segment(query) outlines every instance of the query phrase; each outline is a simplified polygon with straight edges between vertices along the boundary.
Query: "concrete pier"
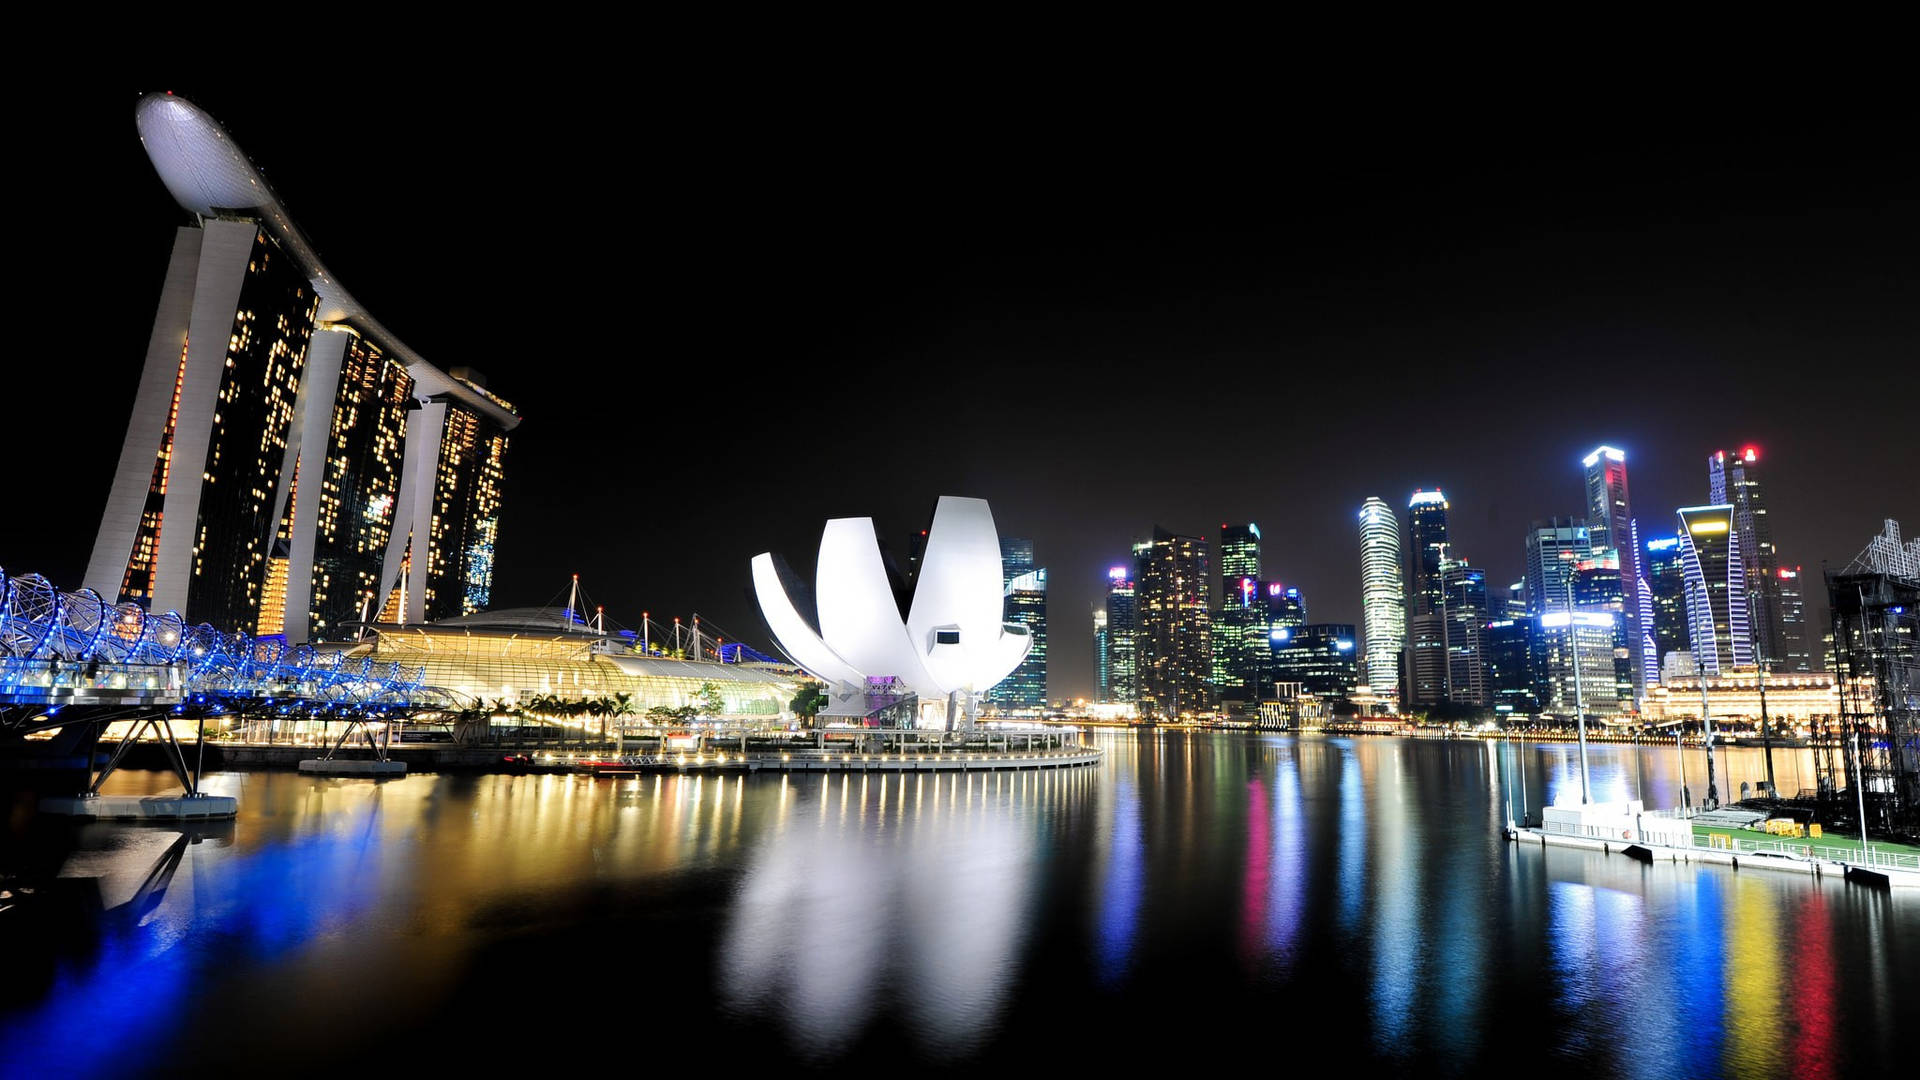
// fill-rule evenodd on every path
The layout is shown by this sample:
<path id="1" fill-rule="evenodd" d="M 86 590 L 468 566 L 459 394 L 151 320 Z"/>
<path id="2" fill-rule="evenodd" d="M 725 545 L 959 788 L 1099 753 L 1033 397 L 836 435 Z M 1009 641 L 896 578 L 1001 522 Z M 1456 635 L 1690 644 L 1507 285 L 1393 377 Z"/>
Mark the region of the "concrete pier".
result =
<path id="1" fill-rule="evenodd" d="M 397 777 L 406 775 L 407 763 L 400 761 L 391 761 L 336 759 L 303 759 L 298 764 L 298 771 L 302 773 L 323 776 L 356 777 Z"/>
<path id="2" fill-rule="evenodd" d="M 230 819 L 237 815 L 237 799 L 229 796 L 204 795 L 138 796 L 98 795 L 94 796 L 44 796 L 39 803 L 40 813 L 100 820 L 173 821 L 187 820 Z"/>

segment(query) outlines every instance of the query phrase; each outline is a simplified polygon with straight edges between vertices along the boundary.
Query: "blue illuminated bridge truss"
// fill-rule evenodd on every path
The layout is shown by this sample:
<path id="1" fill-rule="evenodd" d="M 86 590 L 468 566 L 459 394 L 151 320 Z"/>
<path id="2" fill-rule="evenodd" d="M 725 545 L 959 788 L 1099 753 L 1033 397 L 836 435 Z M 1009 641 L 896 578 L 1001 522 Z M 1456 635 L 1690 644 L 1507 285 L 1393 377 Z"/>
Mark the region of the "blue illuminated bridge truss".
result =
<path id="1" fill-rule="evenodd" d="M 149 724 L 172 746 L 171 722 L 182 718 L 203 724 L 207 717 L 275 717 L 293 720 L 344 721 L 349 727 L 387 720 L 451 717 L 478 710 L 482 703 L 447 690 L 422 685 L 423 669 L 348 657 L 345 652 L 287 645 L 283 637 L 257 637 L 204 625 L 188 626 L 177 612 L 151 613 L 133 603 L 110 604 L 89 588 L 66 593 L 38 574 L 10 575 L 0 568 L 0 742 L 39 730 L 135 719 L 122 747 Z M 191 793 L 198 783 L 181 765 L 182 778 Z"/>

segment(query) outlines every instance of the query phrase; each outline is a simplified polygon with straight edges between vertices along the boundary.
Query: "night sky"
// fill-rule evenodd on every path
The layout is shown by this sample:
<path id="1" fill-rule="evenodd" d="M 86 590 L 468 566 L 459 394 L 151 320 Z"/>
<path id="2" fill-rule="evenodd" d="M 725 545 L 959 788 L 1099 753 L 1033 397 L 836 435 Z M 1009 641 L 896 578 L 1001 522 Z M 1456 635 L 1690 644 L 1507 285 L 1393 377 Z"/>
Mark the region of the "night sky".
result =
<path id="1" fill-rule="evenodd" d="M 439 366 L 474 366 L 527 417 L 510 445 L 495 606 L 544 604 L 577 572 L 616 622 L 690 614 L 765 646 L 748 590 L 748 558 L 771 548 L 807 573 L 826 517 L 871 514 L 898 550 L 944 492 L 988 498 L 1002 534 L 1030 536 L 1050 575 L 1051 692 L 1058 698 L 1091 691 L 1090 622 L 1108 567 L 1156 525 L 1215 538 L 1221 522 L 1259 522 L 1268 575 L 1303 588 L 1312 621 L 1360 622 L 1356 509 L 1371 494 L 1403 509 L 1413 488 L 1442 486 L 1452 500 L 1454 549 L 1502 584 L 1520 577 L 1528 520 L 1584 512 L 1580 456 L 1602 442 L 1628 450 L 1633 509 L 1644 530 L 1671 528 L 1673 508 L 1705 501 L 1709 452 L 1758 445 L 1777 542 L 1787 564 L 1846 563 L 1889 516 L 1920 532 L 1920 152 L 1911 136 L 1813 111 L 1746 117 L 1702 111 L 1512 113 L 1471 125 L 1441 111 L 1360 117 L 1329 106 L 1250 121 L 1083 97 L 1062 103 L 805 90 L 669 99 L 556 91 L 387 97 L 334 89 L 320 111 L 285 93 L 172 86 L 216 116 L 263 170 L 334 272 L 389 328 Z M 8 170 L 18 282 L 5 396 L 15 465 L 0 512 L 0 564 L 77 586 L 104 504 L 176 225 L 185 222 L 139 148 L 132 88 L 55 94 L 12 117 L 20 159 L 58 162 L 59 198 L 33 169 Z"/>

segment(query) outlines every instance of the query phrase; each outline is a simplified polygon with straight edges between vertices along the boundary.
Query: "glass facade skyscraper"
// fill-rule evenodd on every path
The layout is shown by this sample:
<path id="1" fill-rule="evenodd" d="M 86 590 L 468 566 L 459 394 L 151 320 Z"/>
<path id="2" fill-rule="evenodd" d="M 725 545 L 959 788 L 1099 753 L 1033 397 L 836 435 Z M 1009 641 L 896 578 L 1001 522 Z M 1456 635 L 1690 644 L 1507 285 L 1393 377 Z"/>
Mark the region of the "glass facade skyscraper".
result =
<path id="1" fill-rule="evenodd" d="M 1406 636 L 1406 611 L 1401 562 L 1399 523 L 1390 505 L 1378 497 L 1368 497 L 1359 512 L 1365 676 L 1375 693 L 1388 694 L 1397 688 L 1400 659 Z"/>
<path id="2" fill-rule="evenodd" d="M 1444 612 L 1446 621 L 1446 648 L 1449 666 L 1447 684 L 1448 700 L 1459 704 L 1490 705 L 1483 635 L 1489 616 L 1489 603 L 1484 570 L 1469 565 L 1466 561 L 1449 559 L 1443 569 Z"/>
<path id="3" fill-rule="evenodd" d="M 1409 613 L 1416 616 L 1436 613 L 1440 604 L 1442 563 L 1448 556 L 1449 545 L 1447 519 L 1449 505 L 1443 492 L 1437 489 L 1432 491 L 1418 490 L 1410 497 L 1406 552 L 1408 567 L 1407 581 L 1410 592 Z"/>
<path id="4" fill-rule="evenodd" d="M 1302 689 L 1325 697 L 1343 697 L 1351 693 L 1359 678 L 1359 652 L 1354 627 L 1350 624 L 1308 624 L 1297 627 L 1277 629 L 1273 649 L 1273 677 L 1276 682 L 1299 684 Z"/>
<path id="5" fill-rule="evenodd" d="M 1270 652 L 1265 597 L 1260 594 L 1261 536 L 1257 524 L 1230 525 L 1222 523 L 1219 543 L 1221 575 L 1220 602 L 1212 617 L 1213 681 L 1216 693 L 1225 700 L 1258 701 L 1263 695 Z"/>
<path id="6" fill-rule="evenodd" d="M 1622 450 L 1602 445 L 1584 457 L 1588 536 L 1595 549 L 1615 551 L 1621 575 L 1621 602 L 1623 645 L 1628 655 L 1627 672 L 1632 688 L 1627 700 L 1636 702 L 1644 692 L 1644 674 L 1638 660 L 1642 650 L 1642 632 L 1640 624 L 1638 549 L 1634 539 L 1637 532 L 1630 508 L 1626 455 Z"/>
<path id="7" fill-rule="evenodd" d="M 1106 609 L 1097 609 L 1093 614 L 1093 652 L 1095 664 L 1095 701 L 1106 702 L 1111 700 L 1111 677 L 1107 614 Z"/>
<path id="8" fill-rule="evenodd" d="M 1537 680 L 1532 656 L 1535 620 L 1523 617 L 1490 620 L 1483 632 L 1483 648 L 1486 659 L 1487 685 L 1492 705 L 1497 711 L 1508 714 L 1529 715 L 1540 711 L 1536 690 Z"/>
<path id="9" fill-rule="evenodd" d="M 1733 522 L 1748 587 L 1751 642 L 1756 662 L 1764 662 L 1770 671 L 1803 671 L 1812 668 L 1798 666 L 1811 654 L 1803 620 L 1789 618 L 1783 604 L 1779 560 L 1766 503 L 1758 448 L 1748 445 L 1738 452 L 1718 451 L 1709 457 L 1709 503 L 1733 507 Z"/>
<path id="10" fill-rule="evenodd" d="M 1580 705 L 1588 717 L 1611 714 L 1622 708 L 1616 664 L 1616 646 L 1621 634 L 1617 612 L 1559 610 L 1536 616 L 1534 642 L 1537 675 L 1536 694 L 1543 711 L 1572 719 Z"/>
<path id="11" fill-rule="evenodd" d="M 984 700 L 1002 710 L 1043 710 L 1048 703 L 1047 660 L 1047 569 L 1034 566 L 1033 544 L 1029 538 L 1003 538 L 1001 544 L 1003 574 L 1006 578 L 1004 589 L 1004 621 L 1027 627 L 1032 644 L 1026 657 L 1007 678 L 987 692 Z"/>
<path id="12" fill-rule="evenodd" d="M 1645 544 L 1645 563 L 1647 579 L 1646 601 L 1651 614 L 1650 631 L 1653 653 L 1651 660 L 1656 679 L 1664 668 L 1666 656 L 1671 653 L 1688 651 L 1691 647 L 1686 605 L 1685 545 L 1681 535 L 1648 538 Z"/>
<path id="13" fill-rule="evenodd" d="M 1745 572 L 1732 505 L 1687 507 L 1679 510 L 1689 638 L 1696 665 L 1710 675 L 1719 675 L 1753 663 Z"/>
<path id="14" fill-rule="evenodd" d="M 1210 614 L 1207 594 L 1210 575 L 1208 545 L 1203 538 L 1175 535 L 1157 527 L 1139 570 L 1136 600 L 1136 660 L 1138 667 L 1138 701 L 1142 715 L 1170 718 L 1210 712 L 1214 705 Z"/>
<path id="15" fill-rule="evenodd" d="M 1117 566 L 1109 569 L 1106 607 L 1107 625 L 1107 643 L 1108 701 L 1125 703 L 1137 700 L 1136 634 L 1137 626 L 1135 584 L 1131 567 Z"/>
<path id="16" fill-rule="evenodd" d="M 1556 517 L 1533 523 L 1526 535 L 1526 600 L 1529 615 L 1567 610 L 1569 590 L 1576 563 L 1591 556 L 1593 545 L 1588 527 L 1584 522 Z"/>

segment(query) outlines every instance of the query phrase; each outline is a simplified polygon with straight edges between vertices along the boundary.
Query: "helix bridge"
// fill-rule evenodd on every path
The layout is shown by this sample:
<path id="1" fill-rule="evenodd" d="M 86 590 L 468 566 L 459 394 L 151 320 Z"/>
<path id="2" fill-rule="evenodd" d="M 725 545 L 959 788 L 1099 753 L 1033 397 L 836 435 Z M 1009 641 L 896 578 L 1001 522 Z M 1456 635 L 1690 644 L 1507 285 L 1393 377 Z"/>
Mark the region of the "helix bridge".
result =
<path id="1" fill-rule="evenodd" d="M 329 756 L 358 732 L 383 760 L 387 746 L 374 740 L 376 730 L 389 738 L 393 721 L 449 719 L 480 709 L 479 701 L 422 683 L 423 669 L 349 656 L 351 646 L 329 649 L 188 623 L 175 611 L 152 613 L 134 603 L 111 604 L 90 588 L 64 592 L 39 574 L 12 575 L 0 568 L 0 755 L 29 737 L 66 732 L 68 744 L 87 755 L 91 795 L 144 734 L 158 738 L 190 796 L 199 793 L 199 765 L 189 766 L 173 724 L 192 723 L 203 737 L 209 719 L 229 725 L 259 720 L 320 721 L 341 733 Z M 110 723 L 131 721 L 105 767 L 94 773 L 92 753 L 100 733 Z"/>

